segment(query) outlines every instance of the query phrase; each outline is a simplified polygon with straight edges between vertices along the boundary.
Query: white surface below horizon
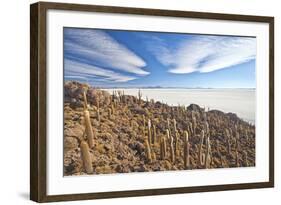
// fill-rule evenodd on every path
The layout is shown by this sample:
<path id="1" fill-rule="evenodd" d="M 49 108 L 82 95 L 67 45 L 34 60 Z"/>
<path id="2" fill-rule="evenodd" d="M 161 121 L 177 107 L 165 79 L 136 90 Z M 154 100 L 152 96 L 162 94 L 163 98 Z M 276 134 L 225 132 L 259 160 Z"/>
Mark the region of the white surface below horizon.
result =
<path id="1" fill-rule="evenodd" d="M 146 96 L 149 100 L 152 99 L 164 103 L 166 103 L 171 106 L 175 106 L 180 105 L 188 106 L 191 104 L 196 104 L 203 108 L 213 110 L 218 110 L 222 111 L 226 113 L 235 113 L 239 117 L 248 122 L 255 124 L 255 89 L 200 89 L 178 88 L 144 88 L 140 90 L 142 94 L 142 99 L 146 101 Z M 102 89 L 108 91 L 111 95 L 114 90 L 124 90 L 125 95 L 130 95 L 137 96 L 139 89 L 137 88 L 117 88 L 115 89 Z"/>

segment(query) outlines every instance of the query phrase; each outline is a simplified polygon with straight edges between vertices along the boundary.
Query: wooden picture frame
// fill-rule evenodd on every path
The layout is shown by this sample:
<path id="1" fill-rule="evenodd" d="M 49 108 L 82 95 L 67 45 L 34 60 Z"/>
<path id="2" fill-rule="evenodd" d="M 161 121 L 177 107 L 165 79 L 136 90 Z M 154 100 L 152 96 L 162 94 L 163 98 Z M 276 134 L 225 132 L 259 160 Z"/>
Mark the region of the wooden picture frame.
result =
<path id="1" fill-rule="evenodd" d="M 37 202 L 46 202 L 93 199 L 140 196 L 202 192 L 230 190 L 261 188 L 274 187 L 274 18 L 270 17 L 212 13 L 164 10 L 151 9 L 118 7 L 56 3 L 40 2 L 30 5 L 30 199 Z M 83 12 L 94 12 L 130 15 L 169 17 L 217 20 L 244 22 L 251 22 L 264 23 L 269 25 L 269 66 L 269 125 L 269 164 L 268 166 L 269 180 L 260 182 L 216 185 L 181 187 L 150 189 L 122 191 L 114 191 L 94 193 L 81 193 L 52 195 L 48 195 L 47 190 L 47 131 L 47 100 L 48 96 L 47 87 L 47 79 L 48 72 L 46 64 L 47 64 L 47 13 L 48 10 L 78 11 Z"/>

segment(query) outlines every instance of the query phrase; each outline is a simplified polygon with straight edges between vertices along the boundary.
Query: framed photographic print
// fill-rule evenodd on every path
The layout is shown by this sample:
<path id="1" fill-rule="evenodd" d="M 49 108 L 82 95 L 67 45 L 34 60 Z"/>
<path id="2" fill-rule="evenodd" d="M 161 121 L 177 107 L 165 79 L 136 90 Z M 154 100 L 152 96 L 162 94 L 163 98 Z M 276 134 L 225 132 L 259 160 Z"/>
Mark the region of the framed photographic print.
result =
<path id="1" fill-rule="evenodd" d="M 273 17 L 132 8 L 39 2 L 31 5 L 30 34 L 31 88 L 30 113 L 31 122 L 30 185 L 31 199 L 38 202 L 108 198 L 228 190 L 274 187 L 274 21 Z"/>

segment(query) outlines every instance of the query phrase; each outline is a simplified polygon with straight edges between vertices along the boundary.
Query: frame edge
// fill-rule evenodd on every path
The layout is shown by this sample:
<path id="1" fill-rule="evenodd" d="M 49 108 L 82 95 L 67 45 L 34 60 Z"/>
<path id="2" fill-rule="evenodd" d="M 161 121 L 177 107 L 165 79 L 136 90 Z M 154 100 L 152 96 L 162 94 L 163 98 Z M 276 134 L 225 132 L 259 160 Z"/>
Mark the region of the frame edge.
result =
<path id="1" fill-rule="evenodd" d="M 178 11 L 127 7 L 99 6 L 93 5 L 47 2 L 38 2 L 30 5 L 30 200 L 38 202 L 51 202 L 58 201 L 81 200 L 98 199 L 107 198 L 147 196 L 169 194 L 179 194 L 199 192 L 222 191 L 242 189 L 270 188 L 274 187 L 274 17 L 264 16 L 255 16 L 201 12 Z M 269 66 L 270 82 L 269 89 L 270 107 L 269 124 L 270 128 L 269 135 L 270 140 L 269 169 L 269 181 L 249 184 L 218 185 L 206 187 L 194 187 L 191 189 L 187 187 L 171 189 L 145 190 L 138 190 L 115 192 L 78 194 L 68 195 L 46 195 L 46 167 L 46 97 L 46 11 L 49 9 L 69 10 L 90 11 L 95 9 L 99 12 L 120 13 L 130 14 L 128 13 L 139 14 L 146 11 L 146 15 L 153 15 L 154 11 L 156 16 L 172 16 L 172 12 L 178 12 L 177 17 L 189 17 L 195 14 L 194 18 L 205 18 L 218 19 L 242 21 L 249 21 L 269 23 L 269 47 L 270 59 Z M 245 20 L 240 19 L 245 17 Z M 167 14 L 163 13 L 167 11 Z"/>
<path id="2" fill-rule="evenodd" d="M 37 91 L 38 81 L 38 45 L 39 41 L 38 36 L 38 21 L 39 17 L 38 8 L 38 3 L 30 5 L 30 199 L 34 201 L 39 201 L 39 191 L 40 193 L 38 182 L 38 157 L 37 159 L 38 153 L 38 124 L 37 126 L 38 118 L 37 114 L 38 108 L 38 95 Z"/>

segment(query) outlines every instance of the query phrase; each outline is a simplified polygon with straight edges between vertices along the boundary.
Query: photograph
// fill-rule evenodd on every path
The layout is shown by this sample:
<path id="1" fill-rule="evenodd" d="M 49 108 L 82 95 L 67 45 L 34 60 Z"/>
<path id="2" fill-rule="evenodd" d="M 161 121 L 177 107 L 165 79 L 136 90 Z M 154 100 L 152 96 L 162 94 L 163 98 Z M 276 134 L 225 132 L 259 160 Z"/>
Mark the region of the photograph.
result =
<path id="1" fill-rule="evenodd" d="M 166 171 L 178 171 L 195 172 L 202 169 L 209 171 L 213 169 L 246 169 L 256 166 L 256 142 L 255 138 L 256 104 L 256 36 L 217 35 L 213 34 L 163 32 L 131 30 L 120 30 L 93 28 L 63 27 L 63 126 L 63 176 L 70 176 L 151 172 Z"/>

